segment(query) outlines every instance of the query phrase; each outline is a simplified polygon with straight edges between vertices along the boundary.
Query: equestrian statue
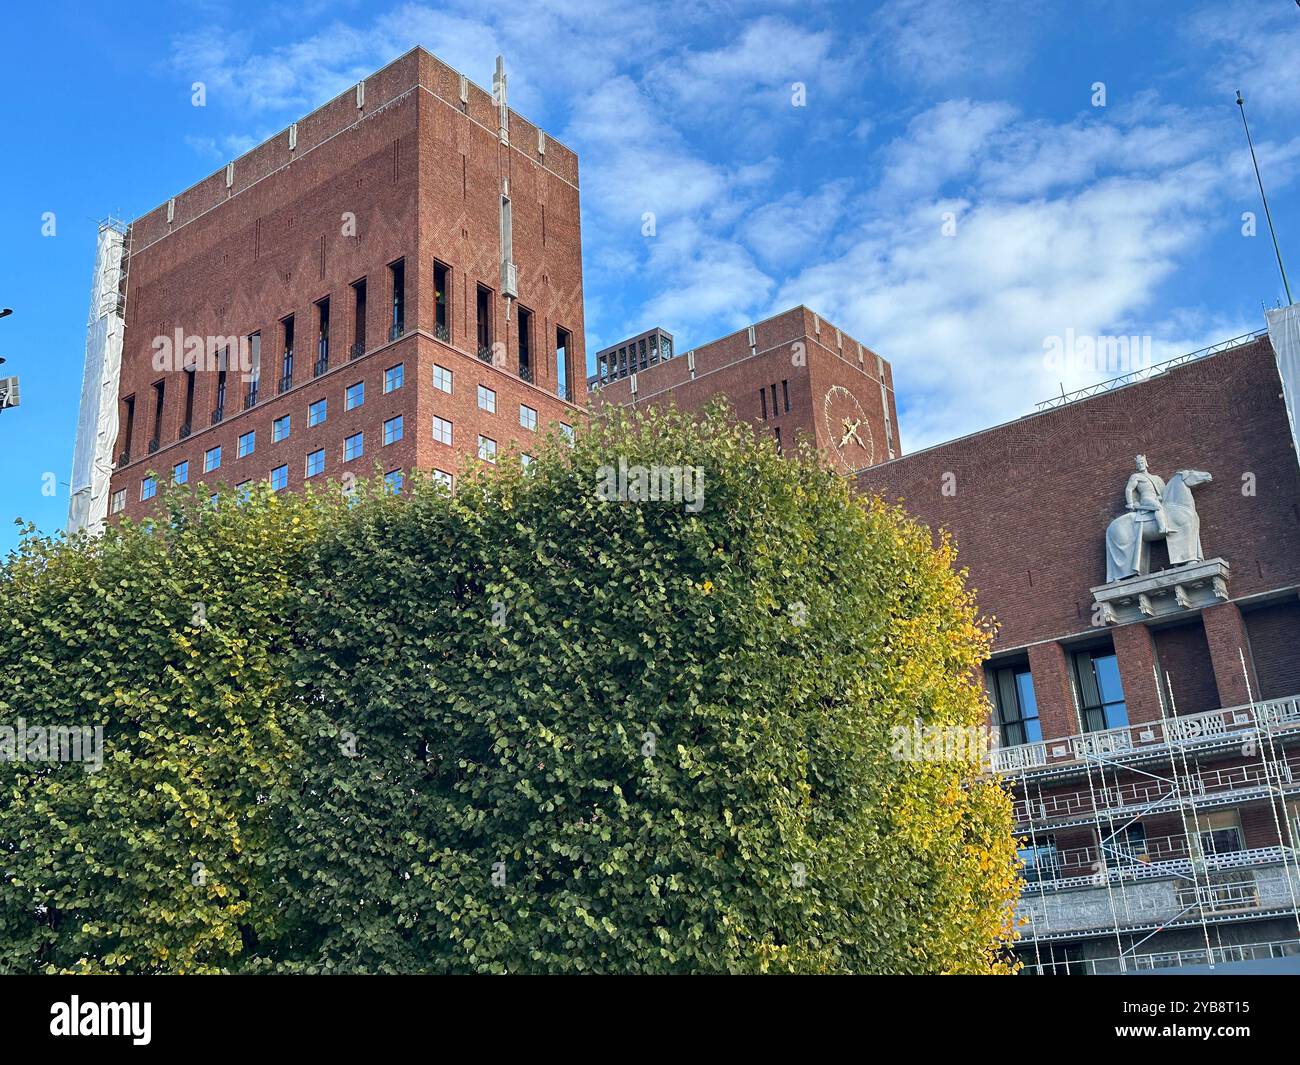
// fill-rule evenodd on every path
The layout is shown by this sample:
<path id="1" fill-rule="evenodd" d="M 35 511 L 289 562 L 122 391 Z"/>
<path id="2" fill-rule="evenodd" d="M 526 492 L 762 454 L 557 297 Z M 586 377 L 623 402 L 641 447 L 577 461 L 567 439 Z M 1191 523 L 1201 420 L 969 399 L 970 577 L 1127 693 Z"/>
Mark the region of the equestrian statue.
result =
<path id="1" fill-rule="evenodd" d="M 1125 488 L 1126 512 L 1111 522 L 1106 532 L 1107 583 L 1149 573 L 1149 543 L 1165 539 L 1171 566 L 1203 561 L 1199 521 L 1191 488 L 1212 481 L 1210 473 L 1189 469 L 1179 470 L 1166 482 L 1149 471 L 1146 456 L 1137 455 L 1136 470 L 1130 477 Z"/>

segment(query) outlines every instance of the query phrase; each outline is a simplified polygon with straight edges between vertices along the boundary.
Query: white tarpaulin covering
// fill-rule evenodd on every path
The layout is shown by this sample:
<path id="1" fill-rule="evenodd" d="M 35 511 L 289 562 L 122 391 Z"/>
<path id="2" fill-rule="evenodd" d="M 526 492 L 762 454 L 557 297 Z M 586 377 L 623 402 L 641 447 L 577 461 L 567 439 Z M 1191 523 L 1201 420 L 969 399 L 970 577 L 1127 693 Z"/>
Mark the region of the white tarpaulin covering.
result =
<path id="1" fill-rule="evenodd" d="M 1266 317 L 1271 344 L 1274 350 L 1283 387 L 1286 408 L 1290 422 L 1293 442 L 1296 452 L 1300 455 L 1300 351 L 1300 303 L 1275 310 L 1266 310 Z"/>
<path id="2" fill-rule="evenodd" d="M 84 530 L 94 535 L 102 531 L 108 511 L 109 482 L 113 468 L 112 450 L 118 434 L 118 396 L 124 323 L 121 293 L 122 265 L 126 226 L 112 219 L 100 224 L 89 315 L 80 408 L 73 462 L 68 532 Z"/>

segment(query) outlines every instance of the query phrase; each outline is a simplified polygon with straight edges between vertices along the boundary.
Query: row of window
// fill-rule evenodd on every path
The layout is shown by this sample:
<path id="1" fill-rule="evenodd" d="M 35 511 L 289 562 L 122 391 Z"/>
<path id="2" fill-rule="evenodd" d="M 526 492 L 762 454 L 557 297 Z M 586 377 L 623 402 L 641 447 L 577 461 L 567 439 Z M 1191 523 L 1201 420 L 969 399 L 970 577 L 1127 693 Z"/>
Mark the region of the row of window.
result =
<path id="1" fill-rule="evenodd" d="M 768 386 L 759 388 L 762 420 L 766 420 L 770 417 L 775 417 L 782 413 L 789 413 L 791 409 L 787 378 L 780 381 L 783 410 L 778 405 L 777 383 L 772 383 Z M 769 390 L 770 392 L 770 416 L 769 413 Z"/>
<path id="2" fill-rule="evenodd" d="M 1117 728 L 1128 724 L 1126 705 L 1116 654 L 1108 649 L 1077 651 L 1073 656 L 1073 677 L 1079 704 L 1083 731 L 1088 732 Z M 990 678 L 995 712 L 1003 746 L 1040 742 L 1043 738 L 1031 672 L 1027 664 L 994 670 Z"/>

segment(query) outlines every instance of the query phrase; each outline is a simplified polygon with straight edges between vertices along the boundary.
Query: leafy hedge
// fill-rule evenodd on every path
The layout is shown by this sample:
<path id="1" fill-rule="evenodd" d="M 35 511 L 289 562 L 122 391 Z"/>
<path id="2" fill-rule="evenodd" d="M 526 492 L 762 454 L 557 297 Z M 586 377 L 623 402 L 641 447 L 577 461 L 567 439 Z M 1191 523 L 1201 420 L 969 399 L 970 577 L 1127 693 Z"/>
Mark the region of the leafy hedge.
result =
<path id="1" fill-rule="evenodd" d="M 955 570 L 953 549 L 884 504 L 858 499 L 807 456 L 790 462 L 720 413 L 699 423 L 670 413 L 606 420 L 568 442 L 551 438 L 526 473 L 507 458 L 488 476 L 465 475 L 455 497 L 415 476 L 400 499 L 365 484 L 347 506 L 338 493 L 207 498 L 174 490 L 155 524 L 124 523 L 95 542 L 28 537 L 0 571 L 0 723 L 102 724 L 105 762 L 97 773 L 72 764 L 0 762 L 0 971 L 1001 972 L 998 948 L 1016 886 L 1009 802 L 968 760 L 905 761 L 891 755 L 893 728 L 912 724 L 982 726 L 987 711 L 975 676 L 989 639 Z M 700 469 L 704 504 L 603 501 L 597 471 L 623 461 Z"/>

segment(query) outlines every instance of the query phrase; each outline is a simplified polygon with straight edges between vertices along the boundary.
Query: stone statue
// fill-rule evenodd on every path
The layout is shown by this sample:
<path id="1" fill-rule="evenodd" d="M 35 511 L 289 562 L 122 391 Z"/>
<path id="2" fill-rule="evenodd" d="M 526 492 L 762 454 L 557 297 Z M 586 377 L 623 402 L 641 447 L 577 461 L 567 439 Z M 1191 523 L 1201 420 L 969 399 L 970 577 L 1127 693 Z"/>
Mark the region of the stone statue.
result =
<path id="1" fill-rule="evenodd" d="M 1125 488 L 1126 512 L 1111 522 L 1106 533 L 1107 563 L 1107 583 L 1147 573 L 1149 569 L 1149 542 L 1165 539 L 1171 566 L 1204 560 L 1199 531 L 1200 525 L 1191 489 L 1212 480 L 1210 473 L 1197 470 L 1180 470 L 1171 477 L 1168 483 L 1150 472 L 1144 454 L 1136 457 L 1136 471 L 1130 477 Z"/>

